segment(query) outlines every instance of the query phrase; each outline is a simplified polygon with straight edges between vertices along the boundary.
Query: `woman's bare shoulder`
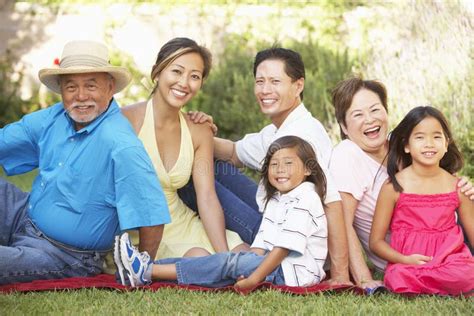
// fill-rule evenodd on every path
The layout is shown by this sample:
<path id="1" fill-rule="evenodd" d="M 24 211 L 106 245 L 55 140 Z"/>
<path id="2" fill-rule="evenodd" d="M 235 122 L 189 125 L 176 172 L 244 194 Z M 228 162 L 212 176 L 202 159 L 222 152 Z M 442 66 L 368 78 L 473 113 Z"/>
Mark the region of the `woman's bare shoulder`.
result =
<path id="1" fill-rule="evenodd" d="M 141 101 L 143 102 L 140 102 L 125 106 L 121 108 L 122 113 L 129 121 L 137 134 L 140 130 L 143 124 L 144 119 L 146 111 L 146 107 L 147 103 L 146 101 Z"/>
<path id="2" fill-rule="evenodd" d="M 195 123 L 190 119 L 188 115 L 184 114 L 183 116 L 185 117 L 187 125 L 189 129 L 193 139 L 194 144 L 195 143 L 201 143 L 204 141 L 211 141 L 213 138 L 213 133 L 209 123 Z"/>

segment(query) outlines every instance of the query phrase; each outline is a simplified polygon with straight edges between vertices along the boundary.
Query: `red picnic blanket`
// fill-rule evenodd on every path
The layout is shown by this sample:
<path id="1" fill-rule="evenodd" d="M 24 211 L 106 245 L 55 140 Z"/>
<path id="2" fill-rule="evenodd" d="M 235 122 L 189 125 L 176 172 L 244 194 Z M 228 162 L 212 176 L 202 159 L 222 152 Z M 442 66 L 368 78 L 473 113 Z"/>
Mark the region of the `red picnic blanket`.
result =
<path id="1" fill-rule="evenodd" d="M 116 289 L 125 291 L 132 290 L 132 288 L 117 283 L 113 275 L 105 274 L 101 274 L 93 277 L 77 277 L 61 279 L 43 280 L 37 280 L 26 283 L 17 283 L 5 285 L 0 285 L 0 293 L 39 291 L 73 289 L 92 288 Z M 269 283 L 261 283 L 254 289 L 272 289 L 291 294 L 304 295 L 326 291 L 353 291 L 360 294 L 365 293 L 362 289 L 351 286 L 332 286 L 324 284 L 319 284 L 309 287 L 301 287 L 279 286 Z M 210 288 L 192 285 L 179 285 L 175 283 L 165 282 L 155 282 L 148 286 L 141 287 L 138 289 L 155 291 L 161 288 L 179 288 L 194 291 L 236 291 L 233 286 L 217 288 Z"/>

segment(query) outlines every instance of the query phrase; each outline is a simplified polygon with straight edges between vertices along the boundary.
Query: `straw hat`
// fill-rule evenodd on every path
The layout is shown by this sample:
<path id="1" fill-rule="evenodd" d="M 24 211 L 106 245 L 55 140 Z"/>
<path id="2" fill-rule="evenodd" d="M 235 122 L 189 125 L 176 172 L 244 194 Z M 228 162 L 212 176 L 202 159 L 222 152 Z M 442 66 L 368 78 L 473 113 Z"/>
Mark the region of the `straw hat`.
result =
<path id="1" fill-rule="evenodd" d="M 109 64 L 108 49 L 104 44 L 92 41 L 86 41 L 74 41 L 67 43 L 64 47 L 61 59 L 58 66 L 51 68 L 46 68 L 39 71 L 39 78 L 41 82 L 54 92 L 60 94 L 59 76 L 67 74 L 80 74 L 87 73 L 104 72 L 108 73 L 115 78 L 115 93 L 119 92 L 127 86 L 131 80 L 131 74 L 126 68 L 122 67 L 113 66 Z"/>

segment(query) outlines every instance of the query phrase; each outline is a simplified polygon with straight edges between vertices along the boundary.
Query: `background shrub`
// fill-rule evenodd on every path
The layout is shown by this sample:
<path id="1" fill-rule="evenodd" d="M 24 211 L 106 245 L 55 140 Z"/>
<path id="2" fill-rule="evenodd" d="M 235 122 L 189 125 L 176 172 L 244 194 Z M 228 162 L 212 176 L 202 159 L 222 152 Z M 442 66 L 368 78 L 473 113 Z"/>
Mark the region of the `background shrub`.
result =
<path id="1" fill-rule="evenodd" d="M 472 13 L 464 1 L 411 1 L 389 2 L 357 0 L 353 1 L 335 0 L 337 1 L 270 2 L 255 4 L 222 1 L 211 4 L 200 2 L 189 4 L 173 1 L 166 5 L 144 4 L 134 1 L 126 1 L 132 6 L 123 6 L 151 21 L 162 21 L 147 13 L 151 8 L 156 9 L 157 16 L 167 17 L 180 5 L 190 9 L 190 20 L 204 29 L 198 32 L 205 37 L 210 28 L 214 31 L 211 40 L 215 63 L 208 79 L 199 95 L 186 107 L 212 114 L 219 127 L 219 136 L 236 140 L 247 133 L 257 131 L 270 122 L 260 112 L 253 93 L 252 60 L 258 50 L 269 47 L 280 41 L 281 46 L 291 48 L 301 53 L 306 66 L 305 105 L 324 125 L 335 142 L 339 141 L 339 133 L 330 102 L 330 89 L 339 81 L 353 72 L 361 74 L 367 79 L 375 79 L 383 81 L 388 89 L 390 120 L 393 127 L 414 106 L 430 104 L 440 109 L 450 120 L 456 140 L 464 154 L 466 163 L 462 174 L 474 178 L 473 128 L 474 86 L 474 22 Z M 0 127 L 9 122 L 18 120 L 24 114 L 56 102 L 60 97 L 46 91 L 45 87 L 37 88 L 31 99 L 21 100 L 19 90 L 24 68 L 18 67 L 17 58 L 7 52 L 0 60 Z M 150 92 L 149 75 L 138 70 L 132 57 L 115 48 L 114 36 L 128 21 L 126 13 L 108 22 L 105 37 L 111 52 L 111 63 L 128 67 L 133 73 L 133 83 L 116 97 L 120 104 L 125 105 L 147 98 Z M 29 44 L 29 50 L 40 40 L 46 40 L 46 33 L 30 33 L 32 29 L 43 30 L 61 12 L 80 12 L 87 5 L 81 1 L 46 1 L 36 5 L 18 4 L 23 15 L 28 28 L 16 41 Z M 262 10 L 262 19 L 250 19 L 237 12 L 248 10 Z M 28 45 L 15 53 L 19 55 L 28 53 Z M 14 14 L 4 24 L 15 23 Z M 24 34 L 31 34 L 29 40 Z"/>

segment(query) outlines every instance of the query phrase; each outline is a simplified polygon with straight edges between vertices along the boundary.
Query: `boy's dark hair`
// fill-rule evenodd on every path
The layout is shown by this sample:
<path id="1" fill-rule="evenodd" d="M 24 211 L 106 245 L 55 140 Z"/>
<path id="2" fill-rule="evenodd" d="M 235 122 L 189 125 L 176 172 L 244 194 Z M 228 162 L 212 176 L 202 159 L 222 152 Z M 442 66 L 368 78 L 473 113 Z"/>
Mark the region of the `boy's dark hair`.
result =
<path id="1" fill-rule="evenodd" d="M 448 143 L 447 151 L 440 162 L 440 167 L 452 174 L 460 170 L 463 165 L 463 158 L 461 153 L 455 143 L 447 121 L 443 114 L 435 108 L 430 106 L 420 106 L 412 109 L 397 126 L 390 135 L 389 144 L 389 148 L 387 170 L 391 182 L 397 192 L 402 192 L 403 189 L 395 177 L 396 173 L 412 164 L 412 159 L 410 154 L 405 152 L 405 147 L 408 143 L 411 134 L 416 125 L 426 118 L 431 117 L 437 120 L 442 127 L 443 131 Z"/>
<path id="2" fill-rule="evenodd" d="M 274 47 L 260 51 L 256 54 L 254 62 L 253 70 L 254 78 L 256 75 L 257 68 L 259 64 L 266 60 L 281 60 L 284 64 L 284 69 L 286 74 L 291 78 L 293 82 L 301 78 L 305 78 L 305 69 L 304 64 L 302 58 L 300 54 L 292 50 L 279 47 Z M 301 91 L 300 96 L 301 100 L 303 100 L 303 91 Z"/>
<path id="3" fill-rule="evenodd" d="M 327 183 L 325 175 L 317 160 L 316 155 L 311 145 L 301 138 L 294 136 L 285 136 L 276 140 L 270 145 L 265 158 L 261 172 L 262 180 L 266 192 L 265 201 L 265 207 L 277 190 L 269 181 L 268 177 L 268 173 L 270 161 L 274 154 L 279 150 L 286 148 L 295 148 L 298 156 L 307 170 L 312 173 L 305 178 L 305 181 L 313 182 L 316 187 L 316 191 L 320 198 L 323 205 L 325 207 L 324 199 L 325 201 L 327 187 Z"/>

